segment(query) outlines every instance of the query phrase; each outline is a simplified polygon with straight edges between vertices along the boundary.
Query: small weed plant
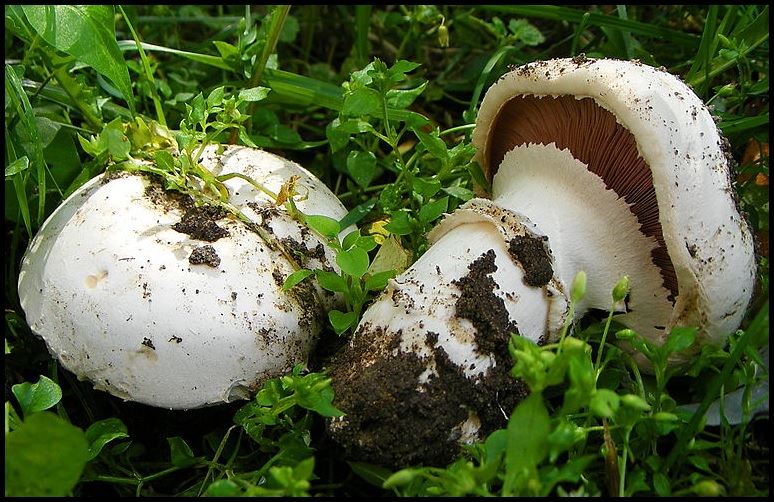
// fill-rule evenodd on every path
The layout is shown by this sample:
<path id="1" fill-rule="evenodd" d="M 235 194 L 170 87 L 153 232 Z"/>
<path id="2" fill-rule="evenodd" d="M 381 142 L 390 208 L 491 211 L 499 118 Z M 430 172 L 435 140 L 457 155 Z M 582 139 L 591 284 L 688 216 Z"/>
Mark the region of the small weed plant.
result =
<path id="1" fill-rule="evenodd" d="M 768 375 L 768 6 L 419 6 L 129 6 L 7 5 L 5 79 L 6 359 L 5 496 L 768 496 Z M 475 195 L 474 186 L 486 186 L 470 140 L 478 104 L 487 87 L 514 64 L 579 55 L 639 60 L 680 75 L 713 110 L 738 167 L 735 190 L 760 244 L 757 292 L 741 328 L 721 347 L 706 347 L 678 369 L 667 361 L 695 343 L 696 329 L 676 328 L 661 347 L 616 324 L 612 310 L 565 326 L 560 341 L 540 346 L 516 336 L 511 340 L 512 375 L 528 384 L 530 395 L 510 411 L 507 427 L 463 448 L 457 460 L 444 467 L 410 466 L 397 470 L 341 459 L 341 451 L 325 434 L 324 420 L 341 415 L 321 360 L 266 382 L 252 400 L 208 409 L 172 412 L 121 401 L 64 372 L 26 323 L 16 289 L 22 256 L 33 235 L 61 202 L 87 181 L 109 170 L 143 171 L 162 180 L 164 187 L 247 220 L 230 202 L 225 180 L 241 176 L 321 237 L 335 253 L 338 271 L 299 268 L 284 281 L 285 290 L 311 279 L 344 299 L 343 308 L 331 311 L 319 351 L 330 353 L 350 338 L 370 301 L 427 249 L 426 234 L 441 218 Z M 238 144 L 271 150 L 306 167 L 332 189 L 349 211 L 342 220 L 299 212 L 294 203 L 305 195 L 290 179 L 277 194 L 241 174 L 215 175 L 198 163 L 205 146 Z M 596 280 L 580 273 L 572 286 L 572 309 L 583 296 L 586 282 Z M 643 373 L 620 341 L 649 361 L 652 371 Z M 611 307 L 628 294 L 626 277 L 611 291 Z"/>

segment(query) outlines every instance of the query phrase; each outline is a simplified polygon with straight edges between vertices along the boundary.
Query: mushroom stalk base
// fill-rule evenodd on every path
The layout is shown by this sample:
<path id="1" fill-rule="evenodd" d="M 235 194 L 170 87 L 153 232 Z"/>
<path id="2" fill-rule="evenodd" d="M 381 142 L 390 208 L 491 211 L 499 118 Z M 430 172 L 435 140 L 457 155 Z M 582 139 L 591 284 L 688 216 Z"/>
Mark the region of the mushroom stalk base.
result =
<path id="1" fill-rule="evenodd" d="M 460 444 L 469 444 L 504 426 L 516 403 L 526 395 L 526 387 L 511 376 L 512 358 L 507 347 L 514 332 L 541 344 L 560 334 L 568 311 L 567 295 L 553 273 L 553 260 L 544 236 L 537 233 L 530 221 L 485 199 L 473 199 L 447 218 L 429 235 L 432 246 L 413 266 L 394 279 L 366 311 L 349 347 L 329 367 L 339 407 L 347 416 L 329 420 L 329 433 L 356 458 L 398 467 L 418 462 L 440 465 L 455 458 Z"/>

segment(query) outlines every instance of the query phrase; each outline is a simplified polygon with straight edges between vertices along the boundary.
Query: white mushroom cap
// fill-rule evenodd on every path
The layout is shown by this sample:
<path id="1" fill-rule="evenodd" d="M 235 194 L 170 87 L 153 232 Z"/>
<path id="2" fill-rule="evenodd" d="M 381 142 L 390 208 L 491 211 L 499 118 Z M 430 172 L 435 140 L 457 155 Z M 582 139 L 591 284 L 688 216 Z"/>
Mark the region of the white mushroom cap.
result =
<path id="1" fill-rule="evenodd" d="M 484 95 L 472 140 L 478 149 L 477 159 L 491 180 L 508 151 L 518 145 L 531 143 L 554 144 L 560 149 L 566 148 L 629 204 L 641 225 L 643 234 L 658 241 L 652 260 L 660 267 L 664 286 L 669 292 L 670 314 L 666 317 L 644 312 L 635 329 L 652 341 L 661 342 L 674 326 L 694 326 L 700 328 L 696 349 L 706 343 L 722 343 L 739 325 L 753 293 L 756 265 L 753 240 L 748 224 L 739 213 L 731 182 L 730 161 L 724 140 L 706 106 L 686 84 L 664 70 L 636 62 L 578 57 L 536 62 L 515 69 L 502 76 Z M 599 268 L 587 269 L 589 287 L 593 287 Z M 608 253 L 599 255 L 600 268 L 613 259 Z M 507 202 L 509 208 L 520 212 L 518 200 Z M 506 179 L 494 179 L 502 193 Z M 630 270 L 630 280 L 641 271 Z M 558 237 L 545 230 L 551 240 Z M 620 230 L 610 227 L 611 236 Z M 526 213 L 531 220 L 539 216 Z M 632 302 L 636 290 L 632 283 Z"/>
<path id="2" fill-rule="evenodd" d="M 122 173 L 94 178 L 66 199 L 48 218 L 31 243 L 23 259 L 18 284 L 21 304 L 31 330 L 44 338 L 50 351 L 70 372 L 123 399 L 170 409 L 186 409 L 249 398 L 266 379 L 281 375 L 308 358 L 325 320 L 325 293 L 311 283 L 282 292 L 283 280 L 294 271 L 293 265 L 243 221 L 222 214 L 204 221 L 222 235 L 211 241 L 176 230 L 190 206 L 181 206 L 182 197 L 166 191 L 148 174 Z M 332 192 L 305 169 L 270 153 L 242 147 L 228 147 L 221 156 L 209 147 L 202 164 L 217 174 L 240 171 L 275 192 L 295 174 L 301 190 L 308 190 L 308 199 L 297 203 L 303 211 L 341 219 L 347 212 Z M 305 266 L 312 268 L 335 267 L 334 257 L 320 239 L 273 204 L 270 198 L 240 178 L 225 181 L 232 195 L 231 202 L 244 211 L 269 236 L 296 251 L 307 249 Z"/>

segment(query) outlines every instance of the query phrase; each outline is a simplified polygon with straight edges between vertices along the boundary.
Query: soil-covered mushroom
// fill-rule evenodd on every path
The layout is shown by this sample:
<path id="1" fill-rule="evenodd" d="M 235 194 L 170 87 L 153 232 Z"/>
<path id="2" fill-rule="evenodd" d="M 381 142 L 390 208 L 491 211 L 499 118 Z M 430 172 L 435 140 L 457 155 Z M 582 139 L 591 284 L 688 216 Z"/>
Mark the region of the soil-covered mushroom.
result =
<path id="1" fill-rule="evenodd" d="M 33 239 L 22 261 L 18 286 L 21 304 L 30 328 L 44 339 L 50 351 L 69 371 L 120 398 L 169 409 L 188 409 L 248 398 L 269 378 L 278 376 L 307 361 L 336 298 L 310 281 L 288 291 L 282 291 L 283 280 L 299 266 L 332 270 L 337 265 L 323 238 L 318 237 L 262 191 L 240 176 L 225 180 L 230 203 L 250 219 L 249 223 L 214 205 L 197 205 L 190 197 L 165 189 L 156 175 L 122 171 L 96 177 L 67 198 L 50 216 Z M 228 145 L 221 153 L 213 146 L 207 148 L 200 163 L 215 175 L 241 173 L 275 194 L 296 175 L 297 208 L 307 214 L 322 214 L 339 220 L 347 213 L 344 206 L 322 182 L 299 165 L 265 151 Z"/>
<path id="2" fill-rule="evenodd" d="M 588 274 L 587 294 L 575 310 L 577 319 L 592 309 L 610 310 L 614 285 L 628 275 L 630 288 L 627 298 L 616 306 L 616 320 L 659 344 L 675 326 L 699 327 L 694 352 L 706 343 L 720 343 L 739 326 L 753 293 L 756 264 L 753 239 L 746 220 L 740 215 L 731 182 L 732 161 L 710 111 L 683 81 L 667 72 L 636 62 L 581 57 L 537 62 L 511 70 L 487 91 L 478 114 L 473 139 L 478 159 L 492 186 L 479 188 L 479 195 L 449 216 L 428 236 L 432 246 L 404 273 L 395 278 L 366 311 L 350 345 L 330 364 L 337 405 L 347 415 L 329 420 L 328 429 L 353 458 L 394 466 L 418 463 L 441 465 L 451 460 L 459 445 L 481 440 L 492 430 L 502 427 L 525 390 L 508 375 L 512 364 L 506 345 L 512 332 L 541 344 L 557 337 L 569 311 L 569 287 L 579 270 Z M 649 361 L 625 345 L 646 371 Z"/>

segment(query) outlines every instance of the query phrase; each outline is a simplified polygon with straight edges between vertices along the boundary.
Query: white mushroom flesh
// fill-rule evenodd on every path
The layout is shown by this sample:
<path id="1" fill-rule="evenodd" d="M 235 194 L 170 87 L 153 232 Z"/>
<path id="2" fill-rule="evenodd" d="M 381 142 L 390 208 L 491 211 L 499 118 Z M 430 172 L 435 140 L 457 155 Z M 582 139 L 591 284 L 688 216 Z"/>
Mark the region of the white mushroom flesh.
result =
<path id="1" fill-rule="evenodd" d="M 575 308 L 576 318 L 580 317 L 589 309 L 607 310 L 614 308 L 622 313 L 617 319 L 638 331 L 650 333 L 654 324 L 666 325 L 672 312 L 672 304 L 668 299 L 669 291 L 663 287 L 660 270 L 652 260 L 652 251 L 657 245 L 655 238 L 642 234 L 639 223 L 626 202 L 566 149 L 560 150 L 553 144 L 533 144 L 517 146 L 506 154 L 493 181 L 493 203 L 527 216 L 541 231 L 550 236 L 551 251 L 555 258 L 558 277 L 562 279 L 564 289 L 568 290 L 576 274 L 581 271 L 594 271 L 589 278 L 585 296 Z M 617 282 L 625 275 L 629 275 L 630 293 L 624 305 L 613 305 L 611 293 Z"/>

